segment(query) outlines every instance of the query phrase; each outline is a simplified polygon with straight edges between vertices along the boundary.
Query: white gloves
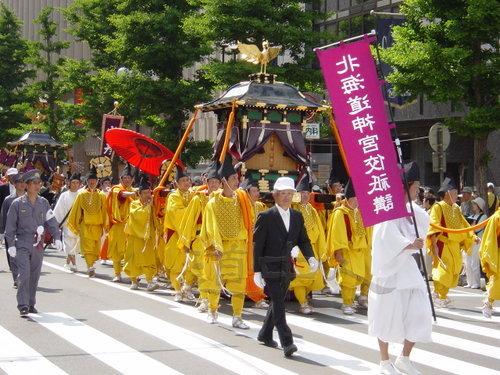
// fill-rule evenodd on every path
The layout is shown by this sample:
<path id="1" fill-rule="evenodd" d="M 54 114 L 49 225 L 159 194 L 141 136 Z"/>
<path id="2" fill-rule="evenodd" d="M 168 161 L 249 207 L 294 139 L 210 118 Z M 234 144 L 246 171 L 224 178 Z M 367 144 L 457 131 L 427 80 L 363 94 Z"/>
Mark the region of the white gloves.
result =
<path id="1" fill-rule="evenodd" d="M 317 271 L 319 266 L 319 262 L 314 257 L 310 257 L 308 260 L 308 263 L 311 269 L 311 271 L 309 272 L 313 273 Z"/>
<path id="2" fill-rule="evenodd" d="M 16 248 L 17 247 L 12 246 L 8 248 L 8 254 L 13 258 L 15 258 L 17 253 Z"/>
<path id="3" fill-rule="evenodd" d="M 55 246 L 57 251 L 61 251 L 63 250 L 63 246 L 61 240 L 55 240 Z"/>
<path id="4" fill-rule="evenodd" d="M 266 285 L 261 272 L 255 272 L 254 275 L 254 281 L 257 286 L 263 289 L 265 286 Z"/>
<path id="5" fill-rule="evenodd" d="M 297 258 L 299 254 L 299 248 L 298 246 L 294 246 L 291 251 L 291 257 L 293 258 Z"/>

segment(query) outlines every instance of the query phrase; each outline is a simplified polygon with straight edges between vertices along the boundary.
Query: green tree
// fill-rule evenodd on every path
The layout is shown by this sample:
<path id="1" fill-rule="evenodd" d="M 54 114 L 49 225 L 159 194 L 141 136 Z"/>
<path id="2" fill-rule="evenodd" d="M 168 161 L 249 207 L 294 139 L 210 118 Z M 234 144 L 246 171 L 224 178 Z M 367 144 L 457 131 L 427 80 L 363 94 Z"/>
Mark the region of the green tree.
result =
<path id="1" fill-rule="evenodd" d="M 16 106 L 26 100 L 26 93 L 23 88 L 27 80 L 34 77 L 35 72 L 27 66 L 27 60 L 29 56 L 29 46 L 27 41 L 22 38 L 20 32 L 21 24 L 12 11 L 0 2 L 0 77 L 2 77 L 0 81 L 0 122 L 1 126 L 4 131 L 0 133 L 0 144 L 4 144 L 6 141 L 11 140 L 9 133 L 5 131 L 16 127 L 18 122 L 25 120 L 23 111 Z"/>
<path id="2" fill-rule="evenodd" d="M 499 69 L 498 38 L 500 34 L 500 5 L 499 1 L 483 0 L 406 0 L 401 7 L 401 11 L 406 17 L 407 21 L 401 26 L 393 28 L 394 44 L 392 48 L 382 51 L 382 59 L 394 67 L 394 72 L 388 76 L 388 81 L 392 83 L 398 93 L 409 92 L 415 97 L 422 94 L 430 101 L 440 103 L 451 102 L 456 106 L 464 106 L 467 114 L 462 118 L 447 118 L 445 124 L 460 135 L 474 137 L 474 159 L 475 183 L 481 196 L 486 196 L 486 177 L 487 163 L 491 157 L 486 147 L 487 135 L 500 127 L 499 88 Z"/>
<path id="3" fill-rule="evenodd" d="M 153 137 L 171 149 L 176 148 L 182 133 L 182 124 L 186 122 L 190 112 L 195 104 L 209 99 L 209 93 L 203 80 L 183 78 L 183 69 L 190 67 L 211 51 L 207 43 L 197 37 L 185 33 L 181 26 L 185 17 L 199 10 L 183 0 L 169 1 L 147 0 L 116 0 L 105 2 L 98 0 L 75 0 L 72 5 L 63 11 L 70 23 L 70 32 L 80 39 L 88 43 L 92 50 L 92 63 L 69 61 L 64 73 L 72 87 L 83 89 L 85 103 L 77 107 L 86 124 L 95 129 L 100 127 L 102 115 L 111 109 L 115 100 L 120 102 L 119 112 L 126 117 L 126 123 L 153 127 Z M 194 167 L 199 158 L 207 155 L 203 152 L 190 160 Z M 196 150 L 204 150 L 204 147 L 191 147 L 194 156 Z M 119 69 L 124 74 L 116 74 Z"/>
<path id="4" fill-rule="evenodd" d="M 329 41 L 333 38 L 331 34 L 314 29 L 314 21 L 325 19 L 329 14 L 320 11 L 320 1 L 316 0 L 303 1 L 289 0 L 187 0 L 193 5 L 203 8 L 203 12 L 196 13 L 187 18 L 184 23 L 184 28 L 188 34 L 197 35 L 207 41 L 212 42 L 215 49 L 221 51 L 227 50 L 227 46 L 236 45 L 238 41 L 247 44 L 255 44 L 261 49 L 263 40 L 268 40 L 271 45 L 282 45 L 282 54 L 287 54 L 288 60 L 279 66 L 274 63 L 268 72 L 278 75 L 278 79 L 295 85 L 303 90 L 312 91 L 321 91 L 323 86 L 323 79 L 321 73 L 318 69 L 312 69 L 312 65 L 315 58 L 312 48 Z M 224 62 L 213 59 L 203 67 L 203 75 L 208 81 L 212 82 L 219 88 L 225 88 L 240 81 L 247 79 L 248 74 L 257 72 L 258 68 L 242 61 L 236 61 L 231 55 L 231 50 Z"/>

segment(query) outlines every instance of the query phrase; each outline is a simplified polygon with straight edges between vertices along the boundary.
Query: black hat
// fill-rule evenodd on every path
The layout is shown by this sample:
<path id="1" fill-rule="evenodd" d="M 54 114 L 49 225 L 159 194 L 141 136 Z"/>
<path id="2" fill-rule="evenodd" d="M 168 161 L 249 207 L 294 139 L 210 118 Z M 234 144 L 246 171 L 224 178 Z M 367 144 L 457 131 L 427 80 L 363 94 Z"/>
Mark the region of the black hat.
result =
<path id="1" fill-rule="evenodd" d="M 218 173 L 218 169 L 220 168 L 220 164 L 217 159 L 208 166 L 205 172 L 207 175 L 206 177 L 207 181 L 214 178 L 219 180 L 221 179 Z"/>
<path id="2" fill-rule="evenodd" d="M 19 174 L 14 175 L 12 179 L 12 182 L 15 183 L 20 182 L 24 182 L 23 179 L 23 174 L 21 173 L 17 173 Z"/>
<path id="3" fill-rule="evenodd" d="M 36 181 L 42 181 L 42 173 L 38 169 L 34 169 L 24 173 L 23 177 L 23 181 L 25 182 Z"/>
<path id="4" fill-rule="evenodd" d="M 133 175 L 132 166 L 128 163 L 127 163 L 120 176 L 120 177 L 129 176 L 129 177 L 133 177 Z"/>
<path id="5" fill-rule="evenodd" d="M 306 191 L 311 192 L 312 188 L 312 185 L 310 176 L 308 172 L 306 171 L 304 171 L 301 177 L 296 186 L 296 190 L 299 192 L 302 191 Z"/>
<path id="6" fill-rule="evenodd" d="M 151 185 L 150 184 L 149 179 L 146 175 L 142 174 L 141 175 L 138 188 L 138 190 L 139 192 L 145 190 L 151 189 Z"/>
<path id="7" fill-rule="evenodd" d="M 257 182 L 258 181 L 255 181 L 251 175 L 250 175 L 246 177 L 241 186 L 241 189 L 249 191 L 248 190 L 252 187 L 256 187 L 258 188 L 259 186 Z"/>
<path id="8" fill-rule="evenodd" d="M 178 181 L 183 177 L 189 177 L 185 172 L 180 166 L 176 165 L 176 173 L 175 180 Z"/>
<path id="9" fill-rule="evenodd" d="M 70 170 L 69 169 L 66 173 L 66 179 L 69 180 L 70 180 L 72 175 Z"/>
<path id="10" fill-rule="evenodd" d="M 97 175 L 97 171 L 95 166 L 92 166 L 87 176 L 87 180 L 92 179 L 98 179 Z"/>
<path id="11" fill-rule="evenodd" d="M 70 180 L 68 181 L 76 180 L 81 181 L 81 174 L 79 173 L 73 173 L 68 179 Z"/>
<path id="12" fill-rule="evenodd" d="M 454 189 L 458 190 L 458 189 L 452 177 L 446 177 L 443 182 L 438 192 L 447 192 Z"/>
<path id="13" fill-rule="evenodd" d="M 420 181 L 420 175 L 419 168 L 416 162 L 412 161 L 409 162 L 404 164 L 404 172 L 406 179 L 407 183 L 408 182 Z"/>
<path id="14" fill-rule="evenodd" d="M 356 195 L 353 184 L 351 179 L 349 179 L 345 187 L 345 195 L 346 199 L 351 198 L 356 196 Z"/>
<path id="15" fill-rule="evenodd" d="M 329 186 L 335 183 L 340 183 L 340 180 L 337 176 L 334 169 L 332 167 L 330 174 L 330 175 L 327 181 L 326 182 Z"/>
<path id="16" fill-rule="evenodd" d="M 232 164 L 232 160 L 231 155 L 227 153 L 223 162 L 218 171 L 219 176 L 222 178 L 226 178 L 226 179 L 230 176 L 237 173 Z"/>

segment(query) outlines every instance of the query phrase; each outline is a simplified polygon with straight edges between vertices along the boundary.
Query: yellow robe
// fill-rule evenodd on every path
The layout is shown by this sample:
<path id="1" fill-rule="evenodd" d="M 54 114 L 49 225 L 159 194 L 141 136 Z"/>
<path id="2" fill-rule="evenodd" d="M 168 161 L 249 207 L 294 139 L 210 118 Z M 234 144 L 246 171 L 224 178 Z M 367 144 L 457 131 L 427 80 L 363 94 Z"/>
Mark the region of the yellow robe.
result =
<path id="1" fill-rule="evenodd" d="M 91 267 L 98 258 L 100 253 L 101 239 L 107 218 L 106 207 L 106 199 L 105 194 L 98 190 L 91 192 L 86 189 L 78 194 L 68 217 L 67 226 L 69 230 L 80 237 L 80 244 L 81 252 L 84 256 L 88 267 Z"/>
<path id="2" fill-rule="evenodd" d="M 356 286 L 363 285 L 361 295 L 367 295 L 370 279 L 371 281 L 371 249 L 372 227 L 365 227 L 358 210 L 353 210 L 343 205 L 333 211 L 327 238 L 327 245 L 331 252 L 330 264 L 333 268 L 338 265 L 334 254 L 336 250 L 342 250 L 344 262 L 339 268 L 337 275 L 343 298 L 345 304 L 350 305 L 354 302 Z M 347 217 L 349 225 L 347 227 L 345 217 Z"/>
<path id="3" fill-rule="evenodd" d="M 180 291 L 181 287 L 181 281 L 176 279 L 181 273 L 186 261 L 186 253 L 178 247 L 179 234 L 181 231 L 181 225 L 183 216 L 192 197 L 192 192 L 183 193 L 180 189 L 169 194 L 166 205 L 164 223 L 164 230 L 167 234 L 168 239 L 165 246 L 165 255 L 164 264 L 169 273 L 172 285 L 176 291 Z M 189 270 L 182 275 L 188 285 L 192 285 L 193 279 L 191 272 Z"/>
<path id="4" fill-rule="evenodd" d="M 441 253 L 440 258 L 446 266 L 446 269 L 439 263 L 438 258 L 434 256 L 433 264 L 432 277 L 434 281 L 436 291 L 442 299 L 446 298 L 447 290 L 457 286 L 458 282 L 458 278 L 462 268 L 463 263 L 461 251 L 463 248 L 469 255 L 472 248 L 473 240 L 473 231 L 462 233 L 443 233 L 430 225 L 427 235 L 426 244 L 430 254 L 432 254 L 432 245 L 431 236 L 436 234 L 439 248 Z M 450 205 L 444 201 L 440 201 L 433 205 L 430 212 L 431 222 L 446 228 L 455 229 L 465 228 L 470 226 L 461 213 L 460 207 L 456 204 Z"/>
<path id="5" fill-rule="evenodd" d="M 498 209 L 490 218 L 483 235 L 481 245 L 479 250 L 479 254 L 483 271 L 484 271 L 489 279 L 487 286 L 488 296 L 489 300 L 500 300 L 500 253 L 499 249 L 500 239 L 500 209 Z"/>
<path id="6" fill-rule="evenodd" d="M 121 262 L 123 258 L 126 247 L 126 237 L 124 234 L 124 229 L 129 215 L 131 202 L 137 198 L 135 197 L 129 197 L 122 201 L 118 199 L 120 191 L 136 192 L 136 191 L 133 187 L 126 188 L 121 185 L 117 185 L 112 187 L 107 199 L 108 207 L 108 216 L 110 224 L 110 228 L 108 234 L 108 242 L 107 257 L 113 260 L 113 267 L 116 275 L 121 273 Z"/>
<path id="7" fill-rule="evenodd" d="M 125 233 L 127 236 L 127 246 L 124 256 L 124 266 L 123 271 L 132 279 L 144 274 L 148 282 L 151 282 L 153 277 L 157 271 L 156 266 L 156 260 L 154 244 L 155 240 L 155 229 L 151 205 L 143 205 L 138 199 L 130 204 L 130 213 L 125 228 Z"/>
<path id="8" fill-rule="evenodd" d="M 321 262 L 327 261 L 327 248 L 324 228 L 318 213 L 310 203 L 304 205 L 297 203 L 293 203 L 291 207 L 301 212 L 304 218 L 305 227 L 313 249 L 315 257 Z M 311 291 L 323 289 L 324 285 L 323 275 L 320 268 L 315 273 L 310 273 L 310 268 L 307 261 L 300 251 L 296 262 L 297 271 L 296 277 L 290 284 L 290 289 L 302 286 L 307 288 L 307 294 Z"/>

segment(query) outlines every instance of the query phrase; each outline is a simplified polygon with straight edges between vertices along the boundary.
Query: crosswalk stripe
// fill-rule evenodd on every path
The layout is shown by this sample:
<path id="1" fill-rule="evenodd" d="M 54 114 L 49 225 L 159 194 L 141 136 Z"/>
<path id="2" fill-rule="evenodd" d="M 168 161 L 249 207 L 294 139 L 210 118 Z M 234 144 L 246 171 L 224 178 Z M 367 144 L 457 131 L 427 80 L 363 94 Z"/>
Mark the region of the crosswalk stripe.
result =
<path id="1" fill-rule="evenodd" d="M 346 374 L 353 375 L 361 375 L 372 374 L 378 371 L 378 366 L 370 362 L 357 357 L 322 346 L 299 338 L 293 338 L 298 347 L 297 357 L 301 357 L 310 361 L 313 361 Z M 221 326 L 238 334 L 244 336 L 257 340 L 257 336 L 261 326 L 247 321 L 246 324 L 251 328 L 247 331 L 238 330 L 232 327 L 232 317 L 228 315 L 219 313 L 218 318 L 218 325 Z M 180 307 L 170 309 L 199 320 L 205 321 L 206 315 L 193 310 Z"/>
<path id="2" fill-rule="evenodd" d="M 499 322 L 500 324 L 500 317 L 496 316 L 492 316 L 491 318 L 485 318 L 482 314 L 480 310 L 478 312 L 474 312 L 466 310 L 456 309 L 438 309 L 439 313 L 440 313 L 472 319 L 485 322 L 491 322 L 496 323 L 496 327 L 500 327 Z"/>
<path id="3" fill-rule="evenodd" d="M 434 331 L 432 334 L 432 340 L 434 343 L 455 348 L 478 354 L 497 359 L 498 357 L 498 347 L 484 344 L 480 342 L 463 339 L 459 337 L 445 334 Z M 322 308 L 320 309 L 316 309 L 317 312 L 340 319 L 348 321 L 354 321 L 351 319 L 346 319 L 346 315 L 342 314 L 337 311 L 331 311 L 334 309 L 326 309 Z M 364 316 L 357 318 L 356 322 L 368 326 L 368 318 Z M 439 318 L 438 323 L 435 324 L 439 326 L 443 318 Z M 495 335 L 500 337 L 498 332 L 495 332 Z M 464 332 L 470 332 L 469 330 Z"/>
<path id="4" fill-rule="evenodd" d="M 1 339 L 0 352 L 0 368 L 9 375 L 24 375 L 28 374 L 51 375 L 67 375 L 67 373 L 45 358 L 39 353 L 26 344 L 20 339 L 4 328 L 0 326 L 0 335 Z"/>
<path id="5" fill-rule="evenodd" d="M 378 350 L 378 346 L 376 338 L 353 330 L 303 317 L 290 314 L 287 317 L 287 322 L 291 325 L 297 326 L 341 340 L 374 350 Z M 435 353 L 432 353 L 415 347 L 412 351 L 412 361 L 418 363 L 445 371 L 451 372 L 456 375 L 484 374 L 500 374 L 500 373 L 488 368 Z M 401 346 L 395 345 L 389 348 L 392 355 L 399 355 Z M 266 314 L 256 309 L 249 309 L 254 313 L 262 316 Z"/>
<path id="6" fill-rule="evenodd" d="M 490 328 L 452 320 L 445 317 L 437 316 L 437 323 L 434 323 L 435 326 L 453 329 L 467 333 L 473 333 L 477 335 L 483 336 L 500 340 L 500 331 L 497 329 Z M 362 324 L 367 324 L 367 317 L 359 314 L 349 316 L 345 315 L 338 310 L 330 308 L 315 308 L 314 310 L 319 313 L 340 319 Z"/>
<path id="7" fill-rule="evenodd" d="M 232 371 L 243 374 L 264 374 L 279 373 L 285 375 L 297 374 L 270 363 L 232 348 L 226 345 L 170 323 L 142 312 L 135 310 L 115 310 L 113 311 L 102 311 L 100 312 L 112 318 L 156 337 L 170 344 L 218 365 Z"/>
<path id="8" fill-rule="evenodd" d="M 150 373 L 175 374 L 180 374 L 179 372 L 145 355 L 101 332 L 76 320 L 69 316 L 60 312 L 52 313 L 31 314 L 30 318 L 59 336 L 123 374 L 130 375 L 136 375 L 143 372 L 146 368 Z"/>

